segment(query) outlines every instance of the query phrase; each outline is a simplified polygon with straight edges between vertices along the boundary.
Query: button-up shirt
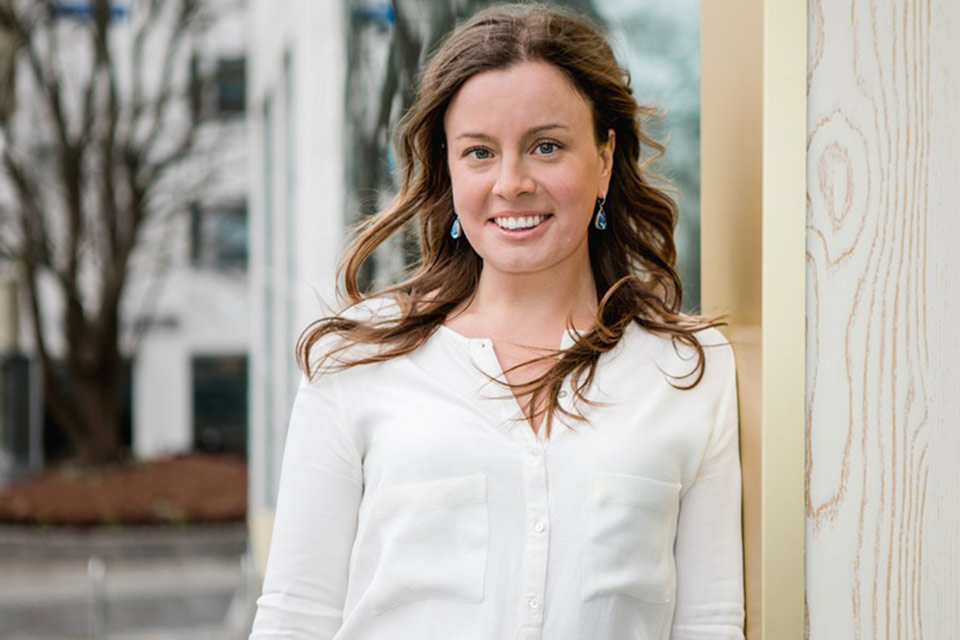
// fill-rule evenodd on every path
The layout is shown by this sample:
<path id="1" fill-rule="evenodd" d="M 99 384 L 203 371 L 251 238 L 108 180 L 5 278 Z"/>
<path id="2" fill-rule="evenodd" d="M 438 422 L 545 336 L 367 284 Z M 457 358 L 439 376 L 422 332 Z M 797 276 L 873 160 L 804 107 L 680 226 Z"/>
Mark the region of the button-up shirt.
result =
<path id="1" fill-rule="evenodd" d="M 743 638 L 743 591 L 740 472 L 735 357 L 729 344 L 716 328 L 695 333 L 706 354 L 704 377 L 691 391 L 679 390 L 695 378 L 666 378 L 688 374 L 697 362 L 693 348 L 650 333 L 633 323 L 616 346 L 600 357 L 596 376 L 586 395 L 600 405 L 579 405 L 588 422 L 576 422 L 557 411 L 549 438 L 542 426 L 534 433 L 511 391 L 486 377 L 505 380 L 491 339 L 466 337 L 443 325 L 412 354 L 303 380 L 294 403 L 284 450 L 271 545 L 250 639 L 336 640 L 714 640 Z M 558 395 L 561 406 L 573 410 L 573 379 L 567 379 Z M 574 337 L 566 332 L 560 347 L 570 347 Z"/>

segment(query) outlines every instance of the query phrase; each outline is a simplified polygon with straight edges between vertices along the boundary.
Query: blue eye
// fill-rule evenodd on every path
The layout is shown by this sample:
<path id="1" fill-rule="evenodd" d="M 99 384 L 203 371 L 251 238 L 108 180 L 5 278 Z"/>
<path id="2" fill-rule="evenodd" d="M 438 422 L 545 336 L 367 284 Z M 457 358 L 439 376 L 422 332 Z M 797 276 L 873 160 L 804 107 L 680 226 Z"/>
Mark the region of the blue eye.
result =
<path id="1" fill-rule="evenodd" d="M 475 147 L 468 150 L 468 151 L 464 154 L 468 156 L 475 153 L 474 158 L 479 160 L 488 159 L 490 156 L 490 152 L 488 149 L 481 147 Z M 480 154 L 487 154 L 485 155 L 478 155 Z"/>
<path id="2" fill-rule="evenodd" d="M 542 141 L 537 144 L 537 149 L 545 155 L 548 155 L 556 151 L 560 147 L 558 143 L 553 142 L 549 141 Z M 544 150 L 545 146 L 548 149 Z"/>

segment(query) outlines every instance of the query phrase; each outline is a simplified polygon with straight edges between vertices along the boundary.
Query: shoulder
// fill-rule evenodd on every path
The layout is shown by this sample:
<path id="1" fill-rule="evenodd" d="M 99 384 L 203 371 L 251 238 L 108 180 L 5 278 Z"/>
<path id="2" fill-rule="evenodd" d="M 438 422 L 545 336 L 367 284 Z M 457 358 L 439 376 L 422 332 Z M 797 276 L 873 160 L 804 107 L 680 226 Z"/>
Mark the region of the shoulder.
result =
<path id="1" fill-rule="evenodd" d="M 642 348 L 656 352 L 668 350 L 672 352 L 676 350 L 678 357 L 688 357 L 697 350 L 688 341 L 683 341 L 668 333 L 651 330 L 641 325 L 637 322 L 633 322 L 630 326 L 631 330 L 637 333 L 634 342 Z M 723 352 L 732 353 L 732 344 L 723 331 L 713 326 L 688 332 L 705 351 Z"/>
<path id="2" fill-rule="evenodd" d="M 726 367 L 735 366 L 735 356 L 732 343 L 722 331 L 716 327 L 708 327 L 692 334 L 703 349 L 706 357 L 708 361 L 722 368 Z M 691 353 L 693 348 L 685 345 Z"/>
<path id="3" fill-rule="evenodd" d="M 353 304 L 344 307 L 339 311 L 338 316 L 366 322 L 381 319 L 396 318 L 401 312 L 398 302 L 391 296 L 383 295 L 365 298 Z"/>
<path id="4" fill-rule="evenodd" d="M 670 376 L 678 376 L 673 383 L 685 386 L 691 384 L 699 374 L 699 368 L 703 366 L 703 377 L 698 386 L 702 385 L 706 388 L 725 388 L 736 375 L 736 359 L 732 343 L 721 330 L 715 327 L 708 327 L 687 334 L 699 345 L 703 353 L 703 363 L 700 362 L 697 348 L 690 342 L 670 334 L 656 333 L 633 322 L 632 328 L 638 335 L 633 342 L 637 345 L 644 358 L 654 362 L 659 369 Z"/>
<path id="5" fill-rule="evenodd" d="M 381 345 L 357 342 L 334 330 L 330 330 L 317 338 L 310 350 L 310 371 L 323 370 L 325 375 L 334 375 L 330 367 L 376 355 Z M 376 296 L 363 299 L 352 304 L 343 305 L 338 309 L 332 309 L 323 319 L 342 318 L 365 323 L 397 317 L 400 312 L 399 306 L 393 298 L 388 296 Z M 319 366 L 322 361 L 324 366 Z"/>

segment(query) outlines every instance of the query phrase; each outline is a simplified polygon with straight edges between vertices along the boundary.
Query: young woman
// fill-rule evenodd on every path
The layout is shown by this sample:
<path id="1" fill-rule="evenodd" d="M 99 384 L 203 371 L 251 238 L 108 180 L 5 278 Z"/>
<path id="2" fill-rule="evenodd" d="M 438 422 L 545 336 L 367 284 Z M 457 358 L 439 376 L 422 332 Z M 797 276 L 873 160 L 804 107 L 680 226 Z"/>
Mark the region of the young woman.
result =
<path id="1" fill-rule="evenodd" d="M 305 376 L 295 401 L 286 441 L 271 548 L 251 639 L 426 640 L 524 640 L 731 639 L 743 637 L 741 503 L 735 358 L 715 323 L 679 313 L 682 290 L 675 266 L 676 203 L 650 183 L 640 163 L 642 145 L 664 152 L 642 129 L 628 77 L 595 24 L 545 5 L 502 5 L 478 13 L 446 39 L 422 74 L 418 97 L 398 129 L 402 182 L 394 204 L 361 227 L 342 264 L 348 308 L 309 327 L 298 347 Z M 357 271 L 378 245 L 414 221 L 419 224 L 422 255 L 404 282 L 364 298 L 357 289 Z"/>

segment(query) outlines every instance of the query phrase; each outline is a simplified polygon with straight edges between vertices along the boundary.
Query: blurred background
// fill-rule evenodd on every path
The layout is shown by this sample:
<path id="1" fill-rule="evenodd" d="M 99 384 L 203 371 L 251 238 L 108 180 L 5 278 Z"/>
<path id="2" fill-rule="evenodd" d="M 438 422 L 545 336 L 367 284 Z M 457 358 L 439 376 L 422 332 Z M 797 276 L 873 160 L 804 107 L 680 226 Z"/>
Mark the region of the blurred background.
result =
<path id="1" fill-rule="evenodd" d="M 390 143 L 396 121 L 413 100 L 417 72 L 440 37 L 487 2 L 479 0 L 98 0 L 84 1 L 0 0 L 0 638 L 246 638 L 268 548 L 288 414 L 300 378 L 294 362 L 295 339 L 310 321 L 336 305 L 334 272 L 350 226 L 385 206 L 395 191 Z M 645 124 L 668 149 L 654 167 L 671 182 L 681 209 L 677 237 L 686 311 L 699 311 L 700 107 L 699 0 L 571 0 L 556 2 L 592 16 L 606 27 L 640 104 L 657 105 L 663 117 Z M 418 241 L 409 233 L 382 247 L 361 275 L 366 290 L 392 283 Z"/>

